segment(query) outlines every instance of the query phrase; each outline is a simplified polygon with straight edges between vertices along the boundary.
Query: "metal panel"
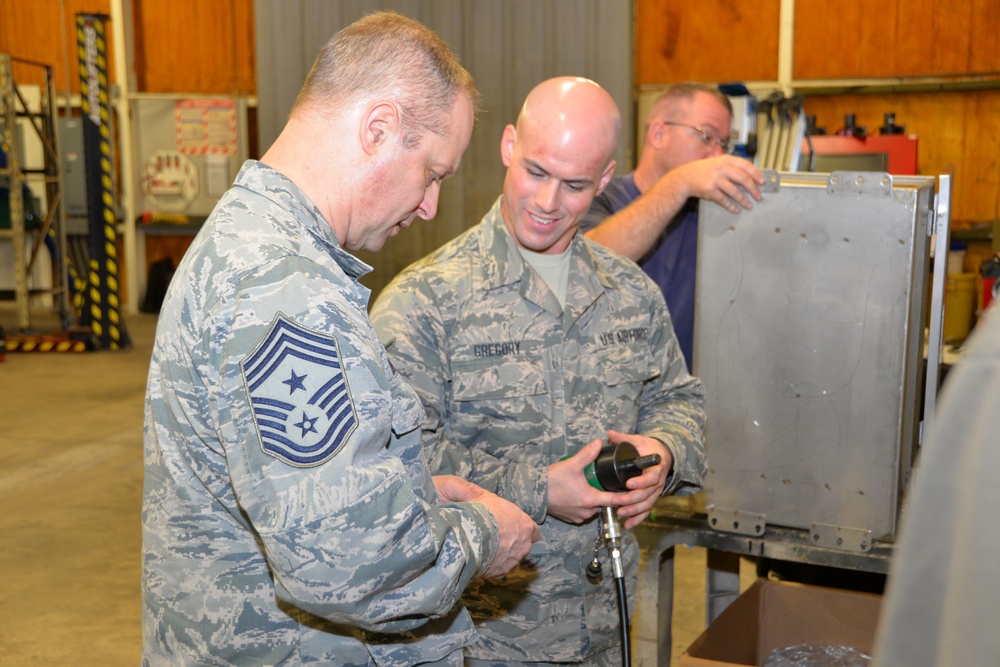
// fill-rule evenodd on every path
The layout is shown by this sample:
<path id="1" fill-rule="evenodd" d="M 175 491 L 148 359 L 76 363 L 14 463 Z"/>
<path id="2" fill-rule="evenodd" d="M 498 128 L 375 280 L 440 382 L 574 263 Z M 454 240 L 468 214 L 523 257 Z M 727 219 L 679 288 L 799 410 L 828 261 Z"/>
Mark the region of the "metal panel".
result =
<path id="1" fill-rule="evenodd" d="M 891 539 L 895 532 L 901 488 L 910 468 L 917 432 L 922 351 L 922 327 L 928 271 L 929 237 L 934 179 L 839 173 L 832 175 L 780 174 L 780 184 L 750 211 L 734 216 L 712 202 L 702 202 L 699 233 L 694 368 L 706 385 L 709 420 L 706 433 L 709 473 L 705 484 L 708 500 L 718 514 L 763 515 L 768 524 L 810 529 L 818 540 L 838 529 L 869 532 L 874 539 Z"/>

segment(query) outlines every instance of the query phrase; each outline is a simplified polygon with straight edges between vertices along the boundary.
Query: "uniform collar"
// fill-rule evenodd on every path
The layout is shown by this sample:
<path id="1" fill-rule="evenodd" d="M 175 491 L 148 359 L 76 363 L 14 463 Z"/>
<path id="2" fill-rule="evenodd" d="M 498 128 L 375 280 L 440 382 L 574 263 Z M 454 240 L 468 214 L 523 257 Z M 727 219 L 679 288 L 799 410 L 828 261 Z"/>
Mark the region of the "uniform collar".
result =
<path id="1" fill-rule="evenodd" d="M 479 240 L 479 253 L 482 260 L 481 278 L 484 283 L 476 288 L 487 290 L 518 284 L 524 298 L 551 312 L 559 313 L 560 309 L 553 293 L 524 260 L 502 217 L 501 211 L 502 195 L 484 218 L 481 226 Z M 574 320 L 581 314 L 606 290 L 615 288 L 615 278 L 603 268 L 607 263 L 597 261 L 596 255 L 598 251 L 590 240 L 577 233 L 570 243 L 568 251 L 572 253 L 564 317 Z"/>
<path id="2" fill-rule="evenodd" d="M 352 255 L 341 246 L 328 222 L 312 201 L 289 179 L 280 172 L 266 164 L 255 160 L 246 161 L 235 179 L 234 186 L 246 188 L 267 198 L 288 211 L 293 218 L 301 223 L 314 239 L 329 249 L 331 255 L 345 273 L 356 280 L 362 276 L 372 271 L 372 267 Z"/>

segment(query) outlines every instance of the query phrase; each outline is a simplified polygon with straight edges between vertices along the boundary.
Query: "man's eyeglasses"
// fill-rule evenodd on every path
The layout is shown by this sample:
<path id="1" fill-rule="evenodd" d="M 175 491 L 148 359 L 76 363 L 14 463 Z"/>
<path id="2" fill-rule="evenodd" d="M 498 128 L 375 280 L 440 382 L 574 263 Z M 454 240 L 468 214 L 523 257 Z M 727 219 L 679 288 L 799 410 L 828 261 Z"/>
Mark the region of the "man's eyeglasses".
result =
<path id="1" fill-rule="evenodd" d="M 694 131 L 700 139 L 706 146 L 714 144 L 720 146 L 724 153 L 730 153 L 730 147 L 729 138 L 721 139 L 703 128 L 671 121 L 664 120 L 662 121 L 665 125 L 681 127 Z"/>

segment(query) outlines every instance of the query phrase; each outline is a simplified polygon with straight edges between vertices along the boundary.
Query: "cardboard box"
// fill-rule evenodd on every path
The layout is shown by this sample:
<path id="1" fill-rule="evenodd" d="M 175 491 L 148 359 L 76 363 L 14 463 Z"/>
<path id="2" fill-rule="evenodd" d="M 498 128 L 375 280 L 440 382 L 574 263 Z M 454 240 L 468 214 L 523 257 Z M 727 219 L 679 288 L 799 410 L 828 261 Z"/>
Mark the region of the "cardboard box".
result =
<path id="1" fill-rule="evenodd" d="M 881 601 L 880 595 L 829 588 L 759 579 L 733 602 L 688 648 L 679 659 L 679 667 L 718 667 L 759 666 L 774 649 L 801 644 L 829 644 L 849 646 L 869 654 L 872 650 Z"/>

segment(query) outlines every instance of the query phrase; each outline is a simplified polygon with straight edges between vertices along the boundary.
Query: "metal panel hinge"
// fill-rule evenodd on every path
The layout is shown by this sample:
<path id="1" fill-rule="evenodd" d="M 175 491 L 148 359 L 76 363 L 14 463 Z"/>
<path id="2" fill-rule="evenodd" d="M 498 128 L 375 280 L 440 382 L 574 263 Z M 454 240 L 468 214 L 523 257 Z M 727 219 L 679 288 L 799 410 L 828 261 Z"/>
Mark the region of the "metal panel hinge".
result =
<path id="1" fill-rule="evenodd" d="M 818 546 L 847 551 L 862 553 L 866 553 L 871 550 L 873 541 L 870 530 L 851 528 L 829 524 L 813 523 L 810 532 L 811 541 Z"/>
<path id="2" fill-rule="evenodd" d="M 762 514 L 722 508 L 711 506 L 708 510 L 708 523 L 711 528 L 721 531 L 753 536 L 762 536 L 766 528 L 766 516 Z"/>
<path id="3" fill-rule="evenodd" d="M 828 193 L 832 195 L 848 195 L 853 196 L 870 195 L 884 197 L 891 197 L 893 182 L 892 177 L 889 173 L 869 172 L 835 171 L 830 174 L 827 184 Z"/>
<path id="4" fill-rule="evenodd" d="M 932 207 L 929 218 L 929 228 L 928 235 L 932 236 L 938 232 L 940 221 L 947 220 L 950 213 L 948 209 L 949 204 L 947 197 L 942 197 L 940 192 L 934 194 Z"/>

